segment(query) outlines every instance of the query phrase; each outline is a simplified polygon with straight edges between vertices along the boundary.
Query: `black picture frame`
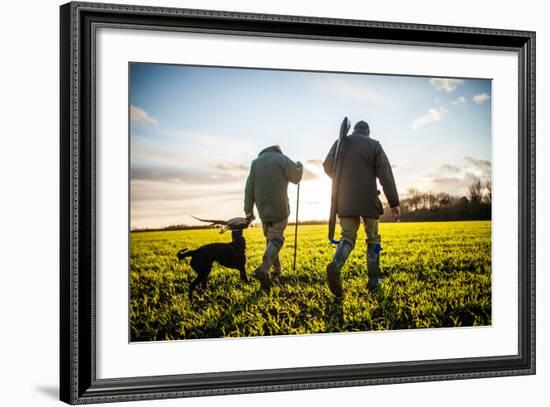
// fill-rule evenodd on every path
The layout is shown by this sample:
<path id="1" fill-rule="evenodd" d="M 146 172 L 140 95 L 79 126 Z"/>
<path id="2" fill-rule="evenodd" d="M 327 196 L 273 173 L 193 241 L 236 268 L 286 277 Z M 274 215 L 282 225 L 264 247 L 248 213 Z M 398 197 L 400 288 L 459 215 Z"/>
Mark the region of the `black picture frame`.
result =
<path id="1" fill-rule="evenodd" d="M 60 399 L 71 404 L 92 403 L 320 388 L 535 374 L 535 32 L 320 18 L 106 4 L 73 2 L 60 6 L 60 297 Z M 507 356 L 346 365 L 178 375 L 103 379 L 96 379 L 95 302 L 95 101 L 94 38 L 96 27 L 113 26 L 136 30 L 164 30 L 343 41 L 515 51 L 519 61 L 518 196 L 519 204 L 518 249 L 519 348 L 517 354 Z"/>

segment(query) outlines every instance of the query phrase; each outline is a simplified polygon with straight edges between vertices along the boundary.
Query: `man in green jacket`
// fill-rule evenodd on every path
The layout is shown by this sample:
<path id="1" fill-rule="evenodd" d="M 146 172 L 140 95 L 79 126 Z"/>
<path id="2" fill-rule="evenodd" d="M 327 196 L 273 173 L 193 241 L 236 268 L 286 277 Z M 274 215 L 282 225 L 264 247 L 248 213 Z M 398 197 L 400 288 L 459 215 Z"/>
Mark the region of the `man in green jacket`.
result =
<path id="1" fill-rule="evenodd" d="M 330 290 L 337 297 L 341 297 L 343 293 L 340 272 L 355 244 L 360 223 L 362 218 L 367 236 L 367 249 L 368 289 L 375 290 L 379 285 L 379 258 L 381 237 L 378 232 L 378 220 L 383 211 L 382 204 L 378 196 L 377 179 L 379 180 L 390 207 L 392 216 L 397 219 L 400 215 L 399 198 L 390 163 L 381 145 L 377 140 L 370 138 L 370 130 L 368 124 L 364 121 L 359 121 L 354 127 L 353 133 L 347 137 L 341 174 L 339 180 L 339 185 L 337 201 L 337 214 L 340 220 L 341 232 L 341 238 L 332 262 L 327 267 L 327 277 Z M 333 178 L 335 141 L 323 164 L 325 172 Z"/>
<path id="2" fill-rule="evenodd" d="M 303 172 L 303 165 L 299 162 L 294 162 L 283 154 L 280 146 L 271 146 L 261 151 L 256 159 L 252 161 L 245 189 L 244 210 L 247 217 L 253 217 L 253 208 L 255 203 L 261 221 L 264 235 L 266 239 L 266 248 L 262 259 L 262 263 L 255 271 L 253 275 L 261 283 L 261 287 L 268 291 L 272 284 L 269 272 L 272 265 L 274 269 L 274 275 L 279 275 L 281 271 L 279 252 L 284 242 L 284 231 L 288 223 L 290 209 L 287 192 L 289 182 L 296 184 L 300 182 Z"/>

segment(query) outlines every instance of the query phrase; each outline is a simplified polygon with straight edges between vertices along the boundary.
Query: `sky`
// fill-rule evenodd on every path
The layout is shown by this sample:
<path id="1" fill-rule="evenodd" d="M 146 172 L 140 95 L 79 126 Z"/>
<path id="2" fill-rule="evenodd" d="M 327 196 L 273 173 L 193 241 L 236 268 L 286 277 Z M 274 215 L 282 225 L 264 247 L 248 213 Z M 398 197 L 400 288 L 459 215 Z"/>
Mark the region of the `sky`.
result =
<path id="1" fill-rule="evenodd" d="M 179 224 L 198 224 L 191 216 L 226 219 L 243 215 L 244 188 L 250 164 L 264 147 L 278 144 L 287 156 L 304 164 L 305 172 L 300 187 L 299 220 L 327 219 L 330 205 L 330 179 L 324 174 L 321 164 L 338 134 L 341 120 L 347 115 L 353 124 L 360 120 L 368 121 L 372 137 L 380 142 L 390 160 L 401 198 L 406 198 L 408 188 L 465 196 L 474 178 L 489 179 L 491 174 L 491 80 L 294 71 L 131 63 L 129 105 L 130 127 L 130 210 L 131 228 L 156 228 Z M 288 188 L 292 220 L 296 209 L 296 186 L 292 184 Z"/>

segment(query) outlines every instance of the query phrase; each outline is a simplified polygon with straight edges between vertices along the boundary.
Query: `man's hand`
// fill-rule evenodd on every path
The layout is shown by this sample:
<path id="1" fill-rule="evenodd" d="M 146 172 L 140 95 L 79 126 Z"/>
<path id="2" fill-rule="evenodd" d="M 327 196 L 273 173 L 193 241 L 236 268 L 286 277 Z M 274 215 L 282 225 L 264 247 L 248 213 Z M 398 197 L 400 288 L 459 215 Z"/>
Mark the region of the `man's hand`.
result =
<path id="1" fill-rule="evenodd" d="M 254 213 L 252 212 L 250 213 L 245 215 L 246 219 L 250 222 L 252 222 L 255 218 Z"/>
<path id="2" fill-rule="evenodd" d="M 299 169 L 303 170 L 303 164 L 299 161 L 296 162 L 296 167 Z"/>
<path id="3" fill-rule="evenodd" d="M 392 217 L 396 220 L 399 218 L 400 214 L 400 208 L 401 207 L 398 206 L 390 208 Z"/>

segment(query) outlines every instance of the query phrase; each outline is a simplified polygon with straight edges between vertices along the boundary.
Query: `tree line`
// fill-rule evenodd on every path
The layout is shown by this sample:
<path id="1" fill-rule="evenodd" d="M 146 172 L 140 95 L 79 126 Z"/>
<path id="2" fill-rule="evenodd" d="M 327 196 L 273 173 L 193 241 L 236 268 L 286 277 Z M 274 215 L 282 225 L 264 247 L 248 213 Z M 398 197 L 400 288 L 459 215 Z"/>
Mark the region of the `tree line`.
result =
<path id="1" fill-rule="evenodd" d="M 401 201 L 401 214 L 400 219 L 403 221 L 424 221 L 477 220 L 491 220 L 492 184 L 490 180 L 483 182 L 477 177 L 469 187 L 467 195 L 458 196 L 443 192 L 437 193 L 433 193 L 429 191 L 421 191 L 416 188 L 411 188 L 407 190 L 407 198 Z M 380 218 L 381 221 L 390 221 L 392 220 L 389 208 L 386 203 L 384 206 L 384 213 Z"/>

